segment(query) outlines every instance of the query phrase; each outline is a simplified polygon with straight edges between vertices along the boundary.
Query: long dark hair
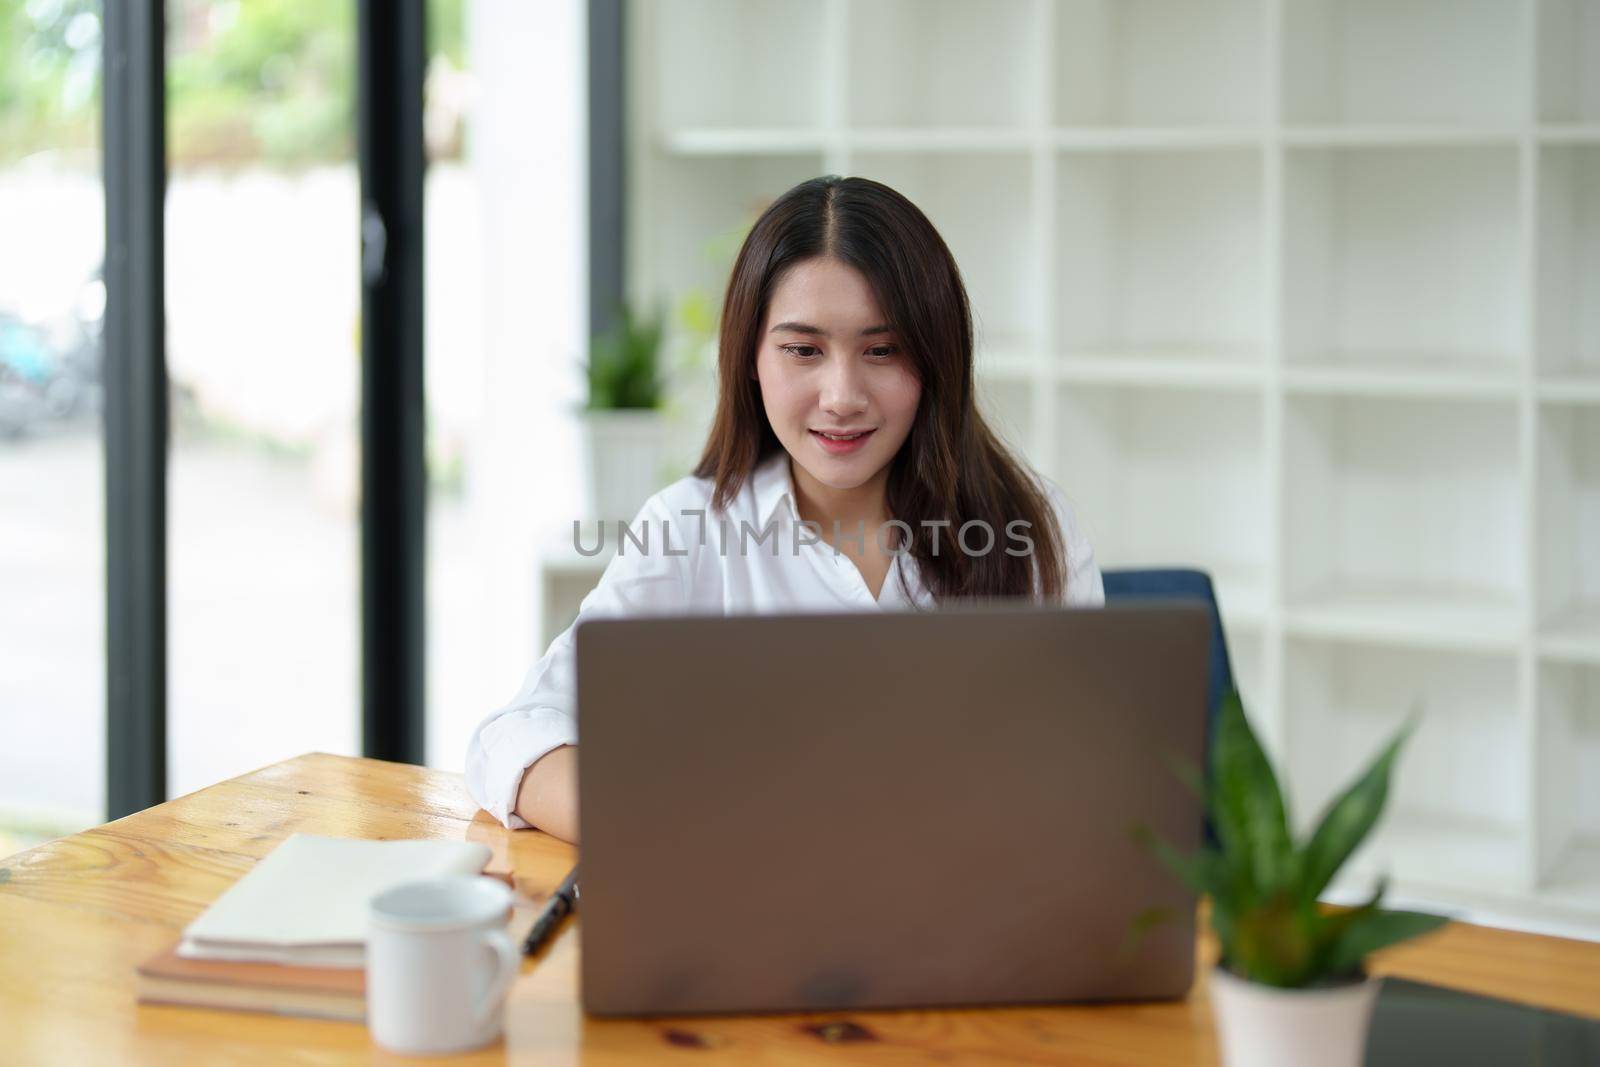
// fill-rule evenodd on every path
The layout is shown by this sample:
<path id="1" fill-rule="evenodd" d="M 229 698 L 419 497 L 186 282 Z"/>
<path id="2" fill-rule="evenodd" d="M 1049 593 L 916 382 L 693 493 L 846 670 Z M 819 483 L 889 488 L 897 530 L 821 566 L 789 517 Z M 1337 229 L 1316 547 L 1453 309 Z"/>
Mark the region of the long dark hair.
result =
<path id="1" fill-rule="evenodd" d="M 825 176 L 805 181 L 779 197 L 759 217 L 738 253 L 727 288 L 720 322 L 719 399 L 712 428 L 694 475 L 714 480 L 713 508 L 724 511 L 758 464 L 781 445 L 766 416 L 754 371 L 761 331 L 773 291 L 785 272 L 799 262 L 816 257 L 833 257 L 859 270 L 869 282 L 921 380 L 921 397 L 911 432 L 891 463 L 886 499 L 889 514 L 912 528 L 910 555 L 918 562 L 925 585 L 940 604 L 962 599 L 1040 596 L 1046 603 L 1060 600 L 1067 582 L 1062 535 L 1050 500 L 1025 463 L 1011 453 L 985 423 L 974 401 L 973 331 L 969 301 L 954 258 L 930 221 L 908 199 L 881 183 L 858 177 Z M 990 552 L 968 556 L 953 541 L 964 522 L 983 520 L 994 534 Z M 1024 519 L 1033 547 L 1031 555 L 1008 555 L 1007 523 Z M 948 521 L 935 556 L 924 522 Z"/>

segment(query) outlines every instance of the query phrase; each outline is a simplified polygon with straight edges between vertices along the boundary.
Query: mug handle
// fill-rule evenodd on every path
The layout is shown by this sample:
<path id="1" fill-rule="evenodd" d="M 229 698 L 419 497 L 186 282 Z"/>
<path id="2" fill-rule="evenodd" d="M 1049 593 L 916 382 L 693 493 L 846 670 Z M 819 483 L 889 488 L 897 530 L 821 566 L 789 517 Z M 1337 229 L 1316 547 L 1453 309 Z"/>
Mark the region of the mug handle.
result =
<path id="1" fill-rule="evenodd" d="M 504 931 L 496 929 L 483 932 L 482 944 L 491 949 L 496 958 L 497 972 L 483 999 L 475 1008 L 475 1015 L 479 1026 L 487 1025 L 496 1007 L 507 994 L 510 984 L 520 970 L 521 957 L 516 947 Z"/>

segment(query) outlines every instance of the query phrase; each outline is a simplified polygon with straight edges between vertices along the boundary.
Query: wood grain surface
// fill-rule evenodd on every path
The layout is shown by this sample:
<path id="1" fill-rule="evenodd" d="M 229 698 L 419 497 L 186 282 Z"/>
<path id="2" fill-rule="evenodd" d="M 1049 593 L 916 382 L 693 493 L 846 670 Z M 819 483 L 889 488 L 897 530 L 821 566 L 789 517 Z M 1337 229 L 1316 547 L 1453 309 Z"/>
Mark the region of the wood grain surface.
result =
<path id="1" fill-rule="evenodd" d="M 381 839 L 431 837 L 485 842 L 495 852 L 494 865 L 514 869 L 519 888 L 538 898 L 555 886 L 576 858 L 573 848 L 535 831 L 507 831 L 474 807 L 457 775 L 398 764 L 314 754 L 276 764 L 103 826 L 0 860 L 0 1061 L 18 1064 L 265 1064 L 424 1063 L 428 1060 L 390 1055 L 372 1045 L 362 1025 L 136 1003 L 133 972 L 138 963 L 166 947 L 205 906 L 291 832 Z M 1204 1065 L 1217 1062 L 1204 979 L 1186 1001 L 1151 1005 L 1021 1007 L 985 1010 L 860 1012 L 643 1020 L 588 1020 L 578 1004 L 579 925 L 570 922 L 541 956 L 527 961 L 508 1001 L 506 1041 L 491 1048 L 438 1062 L 603 1067 L 613 1064 L 767 1064 Z M 1384 953 L 1376 962 L 1377 971 L 1600 1018 L 1600 945 L 1455 924 L 1425 940 Z M 1204 964 L 1213 956 L 1204 940 L 1197 949 Z"/>

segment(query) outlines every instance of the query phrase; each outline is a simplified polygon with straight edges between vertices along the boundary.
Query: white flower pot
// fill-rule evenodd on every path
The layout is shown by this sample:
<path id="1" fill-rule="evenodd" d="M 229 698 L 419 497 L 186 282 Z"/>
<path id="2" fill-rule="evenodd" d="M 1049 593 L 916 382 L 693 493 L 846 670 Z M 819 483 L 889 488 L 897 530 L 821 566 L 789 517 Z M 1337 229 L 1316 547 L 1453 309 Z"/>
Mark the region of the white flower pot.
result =
<path id="1" fill-rule="evenodd" d="M 1210 972 L 1210 995 L 1224 1067 L 1362 1067 L 1370 1020 L 1381 979 L 1371 978 L 1355 983 L 1310 989 L 1285 989 L 1248 982 L 1219 967 Z"/>
<path id="2" fill-rule="evenodd" d="M 584 483 L 589 519 L 631 521 L 647 499 L 663 486 L 657 483 L 667 444 L 667 427 L 662 411 L 651 409 L 623 409 L 607 411 L 585 411 L 582 416 L 584 431 Z"/>

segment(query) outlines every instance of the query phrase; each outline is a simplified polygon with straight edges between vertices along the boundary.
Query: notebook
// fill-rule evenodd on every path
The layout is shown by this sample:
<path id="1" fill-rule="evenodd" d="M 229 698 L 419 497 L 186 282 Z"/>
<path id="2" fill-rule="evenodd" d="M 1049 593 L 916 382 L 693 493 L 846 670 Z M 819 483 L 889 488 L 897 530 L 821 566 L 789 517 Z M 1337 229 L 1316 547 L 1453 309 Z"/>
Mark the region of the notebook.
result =
<path id="1" fill-rule="evenodd" d="M 176 951 L 181 958 L 264 962 L 315 967 L 363 967 L 369 900 L 376 894 L 402 882 L 454 874 L 479 874 L 490 859 L 492 850 L 481 843 L 433 840 L 381 841 L 335 838 L 295 833 L 261 860 L 187 927 Z"/>
<path id="2" fill-rule="evenodd" d="M 142 964 L 136 971 L 136 989 L 140 1002 L 245 1010 L 347 1021 L 365 1020 L 365 971 L 360 968 L 341 968 L 286 966 L 279 964 L 182 958 L 173 946 Z"/>

